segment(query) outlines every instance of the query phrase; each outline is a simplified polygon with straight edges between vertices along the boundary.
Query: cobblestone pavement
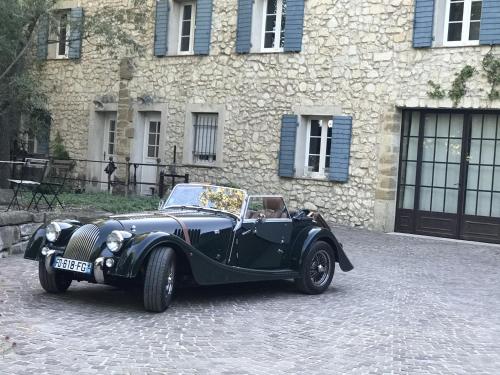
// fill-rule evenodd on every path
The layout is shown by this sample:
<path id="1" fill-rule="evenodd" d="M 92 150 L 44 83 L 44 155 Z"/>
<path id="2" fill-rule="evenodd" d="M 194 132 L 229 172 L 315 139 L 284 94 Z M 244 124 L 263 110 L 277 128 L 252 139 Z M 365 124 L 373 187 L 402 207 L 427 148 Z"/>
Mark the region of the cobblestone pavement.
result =
<path id="1" fill-rule="evenodd" d="M 0 338 L 0 374 L 161 374 L 377 374 L 381 373 L 436 374 L 500 374 L 500 247 L 452 242 L 375 233 L 337 227 L 337 232 L 356 268 L 350 273 L 336 273 L 331 289 L 319 296 L 307 296 L 296 293 L 290 281 L 186 289 L 180 290 L 172 307 L 161 315 L 142 311 L 141 296 L 112 288 L 84 283 L 76 284 L 64 295 L 55 296 L 44 293 L 38 283 L 36 263 L 14 256 L 0 260 Z M 17 345 L 8 350 L 13 341 Z"/>

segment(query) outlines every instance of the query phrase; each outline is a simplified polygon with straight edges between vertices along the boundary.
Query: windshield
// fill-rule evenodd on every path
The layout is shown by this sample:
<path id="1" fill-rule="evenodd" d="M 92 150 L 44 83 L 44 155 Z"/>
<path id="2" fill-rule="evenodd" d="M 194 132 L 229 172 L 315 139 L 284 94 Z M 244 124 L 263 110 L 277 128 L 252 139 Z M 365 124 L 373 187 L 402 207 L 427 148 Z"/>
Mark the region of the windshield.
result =
<path id="1" fill-rule="evenodd" d="M 215 186 L 184 184 L 180 184 L 175 186 L 169 197 L 161 209 L 176 206 L 192 206 L 215 209 L 225 211 L 240 216 L 245 196 L 245 192 L 242 190 L 231 188 Z"/>

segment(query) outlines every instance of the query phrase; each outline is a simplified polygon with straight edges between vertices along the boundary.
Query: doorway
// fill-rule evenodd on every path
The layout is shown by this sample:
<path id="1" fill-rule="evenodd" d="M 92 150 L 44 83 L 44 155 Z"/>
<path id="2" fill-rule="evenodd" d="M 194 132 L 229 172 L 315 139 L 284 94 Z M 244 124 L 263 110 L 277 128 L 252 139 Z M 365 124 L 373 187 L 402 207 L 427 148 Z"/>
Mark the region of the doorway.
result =
<path id="1" fill-rule="evenodd" d="M 500 243 L 500 113 L 492 111 L 434 110 L 404 110 L 403 115 L 396 218 L 396 230 L 402 232 L 488 242 Z"/>

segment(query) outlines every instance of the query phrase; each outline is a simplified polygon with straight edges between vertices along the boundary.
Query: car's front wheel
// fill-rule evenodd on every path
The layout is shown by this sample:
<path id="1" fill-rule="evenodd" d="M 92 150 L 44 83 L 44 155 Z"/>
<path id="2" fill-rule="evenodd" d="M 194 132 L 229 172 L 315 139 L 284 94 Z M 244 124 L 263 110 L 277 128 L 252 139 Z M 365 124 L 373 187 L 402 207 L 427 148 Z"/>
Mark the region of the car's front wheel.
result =
<path id="1" fill-rule="evenodd" d="M 64 292 L 68 289 L 71 284 L 72 280 L 68 275 L 62 272 L 56 271 L 49 273 L 46 268 L 44 261 L 39 261 L 39 279 L 40 283 L 44 290 L 50 293 L 60 293 Z"/>
<path id="2" fill-rule="evenodd" d="M 303 261 L 300 278 L 295 279 L 295 283 L 298 289 L 303 292 L 309 294 L 319 294 L 324 292 L 330 285 L 334 274 L 335 260 L 331 246 L 327 243 L 322 241 L 316 241 Z"/>
<path id="3" fill-rule="evenodd" d="M 161 312 L 167 309 L 172 300 L 175 282 L 175 272 L 176 268 L 175 253 L 173 249 L 169 247 L 158 247 L 152 251 L 147 264 L 144 283 L 144 306 L 146 310 L 154 312 Z"/>

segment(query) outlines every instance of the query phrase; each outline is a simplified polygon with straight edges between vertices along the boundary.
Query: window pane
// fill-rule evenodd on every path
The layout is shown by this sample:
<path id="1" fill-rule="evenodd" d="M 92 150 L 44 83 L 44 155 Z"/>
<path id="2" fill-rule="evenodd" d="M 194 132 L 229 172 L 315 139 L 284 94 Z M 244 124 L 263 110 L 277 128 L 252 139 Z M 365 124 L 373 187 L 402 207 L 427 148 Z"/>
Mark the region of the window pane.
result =
<path id="1" fill-rule="evenodd" d="M 476 165 L 469 165 L 468 169 L 467 178 L 467 189 L 477 189 L 478 185 L 478 175 L 479 167 Z"/>
<path id="2" fill-rule="evenodd" d="M 494 217 L 500 217 L 500 194 L 493 194 L 492 201 L 492 209 L 491 216 Z"/>
<path id="3" fill-rule="evenodd" d="M 476 200 L 477 192 L 475 191 L 467 191 L 466 194 L 465 214 L 470 215 L 475 215 L 476 205 Z"/>
<path id="4" fill-rule="evenodd" d="M 446 165 L 444 164 L 435 164 L 434 169 L 434 179 L 433 186 L 444 187 L 445 185 L 446 169 Z"/>
<path id="5" fill-rule="evenodd" d="M 462 23 L 451 23 L 449 24 L 448 37 L 448 41 L 460 41 L 462 38 Z"/>
<path id="6" fill-rule="evenodd" d="M 319 168 L 320 158 L 319 156 L 309 156 L 308 165 L 309 168 L 307 169 L 311 172 L 319 172 Z"/>
<path id="7" fill-rule="evenodd" d="M 480 26 L 480 22 L 472 22 L 470 23 L 469 36 L 469 40 L 479 40 Z"/>
<path id="8" fill-rule="evenodd" d="M 483 140 L 482 142 L 481 155 L 481 163 L 484 164 L 493 164 L 494 160 L 495 141 L 491 140 Z"/>
<path id="9" fill-rule="evenodd" d="M 457 213 L 458 201 L 458 190 L 454 190 L 448 189 L 446 191 L 446 199 L 445 203 L 444 212 L 449 213 Z"/>
<path id="10" fill-rule="evenodd" d="M 447 114 L 440 114 L 438 115 L 437 124 L 437 136 L 440 137 L 448 137 L 448 135 L 450 124 L 450 114 L 445 113 Z"/>
<path id="11" fill-rule="evenodd" d="M 114 143 L 114 136 L 115 136 L 114 132 L 110 132 L 109 135 L 109 143 Z"/>
<path id="12" fill-rule="evenodd" d="M 478 216 L 490 216 L 490 215 L 491 193 L 487 192 L 478 192 L 477 213 Z"/>
<path id="13" fill-rule="evenodd" d="M 155 145 L 156 143 L 156 134 L 149 134 L 148 144 L 151 145 Z"/>
<path id="14" fill-rule="evenodd" d="M 412 209 L 415 207 L 414 206 L 415 186 L 406 186 L 405 185 L 403 195 L 404 193 L 403 200 L 403 206 L 402 208 Z"/>
<path id="15" fill-rule="evenodd" d="M 460 165 L 458 164 L 448 164 L 447 176 L 446 185 L 448 187 L 454 188 L 458 188 L 459 183 L 460 169 Z"/>
<path id="16" fill-rule="evenodd" d="M 469 162 L 472 163 L 479 163 L 480 159 L 480 151 L 481 141 L 479 140 L 471 140 L 470 153 L 470 157 Z"/>
<path id="17" fill-rule="evenodd" d="M 190 45 L 189 37 L 182 37 L 181 40 L 181 51 L 189 51 L 189 43 Z"/>
<path id="18" fill-rule="evenodd" d="M 453 114 L 451 118 L 450 137 L 459 138 L 463 137 L 462 136 L 463 124 L 463 115 L 459 114 Z"/>
<path id="19" fill-rule="evenodd" d="M 433 167 L 433 163 L 428 163 L 424 162 L 422 163 L 421 172 L 421 185 L 428 186 L 432 186 Z"/>
<path id="20" fill-rule="evenodd" d="M 450 5 L 450 12 L 449 21 L 463 21 L 464 3 L 462 2 L 452 2 Z"/>
<path id="21" fill-rule="evenodd" d="M 192 5 L 185 5 L 184 8 L 183 20 L 190 20 L 191 18 L 192 9 Z"/>
<path id="22" fill-rule="evenodd" d="M 424 139 L 423 146 L 423 154 L 422 156 L 424 161 L 433 161 L 434 159 L 434 139 L 432 139 L 426 138 L 428 139 Z"/>
<path id="23" fill-rule="evenodd" d="M 481 166 L 480 168 L 479 183 L 479 189 L 482 190 L 486 190 L 490 191 L 492 186 L 493 171 L 493 167 L 485 166 Z"/>
<path id="24" fill-rule="evenodd" d="M 425 211 L 430 211 L 431 188 L 421 188 L 420 191 L 420 196 L 419 209 Z"/>
<path id="25" fill-rule="evenodd" d="M 311 133 L 310 131 L 311 136 L 321 136 L 322 131 L 321 122 L 318 120 L 312 120 L 311 123 Z"/>
<path id="26" fill-rule="evenodd" d="M 461 154 L 462 140 L 460 139 L 450 139 L 449 144 L 448 162 L 454 163 L 459 163 L 461 159 Z"/>
<path id="27" fill-rule="evenodd" d="M 434 137 L 436 133 L 436 115 L 434 114 L 428 114 L 425 116 L 424 133 L 424 137 Z"/>
<path id="28" fill-rule="evenodd" d="M 155 148 L 152 146 L 148 146 L 148 157 L 155 157 Z"/>
<path id="29" fill-rule="evenodd" d="M 482 123 L 483 119 L 483 115 L 472 115 L 472 126 L 471 137 L 474 138 L 481 138 Z"/>
<path id="30" fill-rule="evenodd" d="M 268 31 L 274 31 L 276 26 L 276 16 L 274 15 L 269 15 L 266 17 L 266 21 L 265 30 Z"/>
<path id="31" fill-rule="evenodd" d="M 67 29 L 67 14 L 62 14 L 60 18 L 59 31 L 58 55 L 65 55 L 66 53 L 66 49 Z"/>
<path id="32" fill-rule="evenodd" d="M 113 155 L 114 153 L 114 144 L 109 144 L 108 149 L 108 153 L 109 155 Z"/>
<path id="33" fill-rule="evenodd" d="M 497 122 L 497 116 L 495 115 L 484 115 L 484 121 L 482 138 L 493 139 L 495 139 L 496 134 Z"/>
<path id="34" fill-rule="evenodd" d="M 265 36 L 264 44 L 264 48 L 273 48 L 274 46 L 275 35 L 273 31 L 272 33 L 266 33 Z"/>
<path id="35" fill-rule="evenodd" d="M 416 111 L 412 113 L 411 127 L 410 134 L 412 136 L 418 136 L 419 132 L 420 120 L 420 112 Z"/>
<path id="36" fill-rule="evenodd" d="M 444 199 L 445 189 L 438 188 L 434 188 L 432 194 L 432 211 L 435 212 L 443 212 L 444 210 Z"/>
<path id="37" fill-rule="evenodd" d="M 448 145 L 448 140 L 446 139 L 437 139 L 436 142 L 435 157 L 435 161 L 444 162 L 446 162 L 447 157 Z"/>
<path id="38" fill-rule="evenodd" d="M 499 192 L 500 192 L 500 167 L 495 167 L 494 182 L 493 190 Z"/>
<path id="39" fill-rule="evenodd" d="M 313 137 L 310 138 L 310 142 L 309 153 L 312 154 L 320 154 L 321 146 L 321 138 Z"/>
<path id="40" fill-rule="evenodd" d="M 479 20 L 481 19 L 482 1 L 473 1 L 471 5 L 471 15 L 470 19 L 473 20 Z"/>
<path id="41" fill-rule="evenodd" d="M 277 6 L 277 0 L 268 0 L 267 5 L 266 13 L 269 14 L 276 14 Z"/>
<path id="42" fill-rule="evenodd" d="M 416 174 L 416 162 L 407 162 L 406 169 L 406 178 L 405 183 L 408 184 L 413 185 L 415 184 Z"/>
<path id="43" fill-rule="evenodd" d="M 191 26 L 191 22 L 189 21 L 184 21 L 182 25 L 182 36 L 189 36 L 190 34 Z"/>

